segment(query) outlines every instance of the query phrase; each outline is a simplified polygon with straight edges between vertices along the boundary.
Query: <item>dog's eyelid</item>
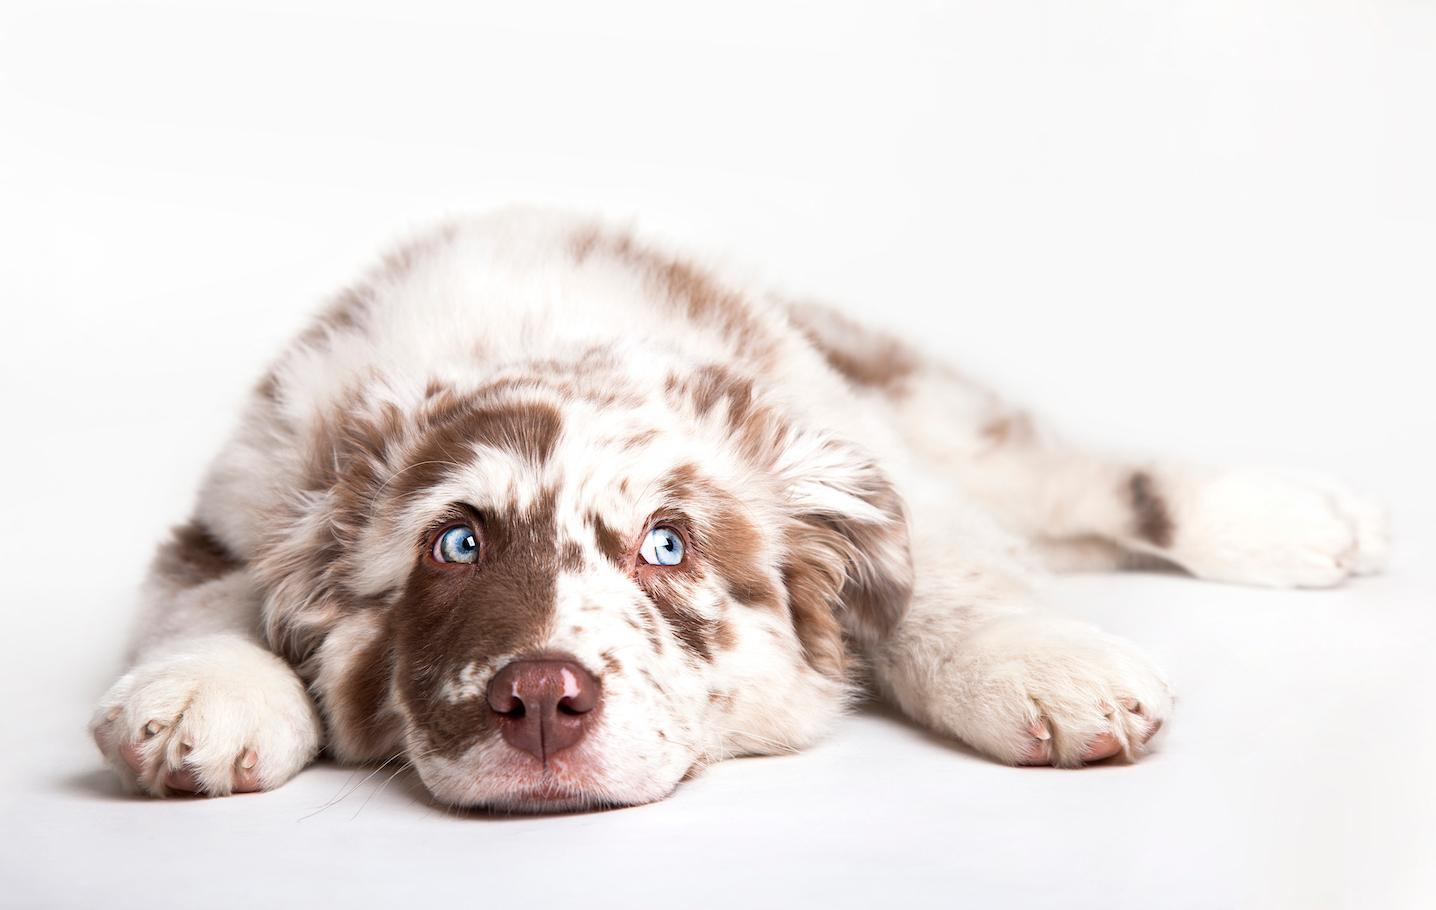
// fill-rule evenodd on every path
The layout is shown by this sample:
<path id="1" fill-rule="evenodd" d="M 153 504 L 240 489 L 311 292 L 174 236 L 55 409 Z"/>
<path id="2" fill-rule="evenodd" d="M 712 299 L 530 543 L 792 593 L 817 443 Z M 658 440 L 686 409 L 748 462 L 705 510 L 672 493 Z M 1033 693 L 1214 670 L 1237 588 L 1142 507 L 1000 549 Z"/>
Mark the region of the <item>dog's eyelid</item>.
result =
<path id="1" fill-rule="evenodd" d="M 446 507 L 427 527 L 426 534 L 432 533 L 444 527 L 458 523 L 472 523 L 481 530 L 486 518 L 484 511 L 470 504 L 463 502 L 455 502 Z"/>

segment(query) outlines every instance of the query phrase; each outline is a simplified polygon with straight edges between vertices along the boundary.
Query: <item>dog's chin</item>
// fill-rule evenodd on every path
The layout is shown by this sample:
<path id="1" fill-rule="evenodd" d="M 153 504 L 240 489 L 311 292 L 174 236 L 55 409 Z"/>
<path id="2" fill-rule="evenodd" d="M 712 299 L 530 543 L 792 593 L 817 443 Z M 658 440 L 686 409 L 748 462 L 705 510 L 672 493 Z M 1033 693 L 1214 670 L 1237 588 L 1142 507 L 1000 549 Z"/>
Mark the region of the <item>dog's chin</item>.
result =
<path id="1" fill-rule="evenodd" d="M 501 792 L 476 793 L 472 792 L 454 793 L 435 792 L 431 787 L 430 794 L 437 802 L 453 808 L 492 813 L 532 815 L 603 811 L 637 806 L 662 800 L 672 792 L 673 786 L 660 793 L 616 793 L 610 788 L 588 790 L 566 786 L 541 784 L 535 787 L 518 788 Z"/>
<path id="2" fill-rule="evenodd" d="M 500 756 L 486 755 L 487 761 L 467 767 L 461 762 L 416 762 L 420 778 L 436 802 L 455 808 L 511 814 L 546 814 L 597 811 L 630 807 L 659 801 L 672 793 L 681 778 L 666 782 L 653 775 L 638 775 L 635 784 L 626 784 L 611 779 L 601 765 L 581 757 L 556 756 L 544 765 L 526 754 L 514 753 Z"/>
<path id="3" fill-rule="evenodd" d="M 611 793 L 586 792 L 542 786 L 535 789 L 504 794 L 479 803 L 471 803 L 455 807 L 486 812 L 532 815 L 604 811 L 630 807 L 660 800 L 666 795 L 639 797 L 629 799 L 617 798 Z"/>

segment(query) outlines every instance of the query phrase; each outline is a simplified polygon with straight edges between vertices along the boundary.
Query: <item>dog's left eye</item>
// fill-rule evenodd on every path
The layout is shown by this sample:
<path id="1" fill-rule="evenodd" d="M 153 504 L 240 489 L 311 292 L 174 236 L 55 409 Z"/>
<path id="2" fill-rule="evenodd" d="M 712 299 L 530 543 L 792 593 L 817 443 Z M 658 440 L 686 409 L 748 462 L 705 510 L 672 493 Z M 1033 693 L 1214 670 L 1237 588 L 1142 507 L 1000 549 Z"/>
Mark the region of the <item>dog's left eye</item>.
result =
<path id="1" fill-rule="evenodd" d="M 672 528 L 665 526 L 658 526 L 649 530 L 639 549 L 640 556 L 648 565 L 673 566 L 682 562 L 684 554 L 684 546 L 681 536 Z"/>
<path id="2" fill-rule="evenodd" d="M 456 525 L 448 528 L 440 533 L 434 541 L 432 552 L 433 558 L 440 563 L 471 564 L 478 562 L 479 546 L 477 531 L 466 525 Z"/>

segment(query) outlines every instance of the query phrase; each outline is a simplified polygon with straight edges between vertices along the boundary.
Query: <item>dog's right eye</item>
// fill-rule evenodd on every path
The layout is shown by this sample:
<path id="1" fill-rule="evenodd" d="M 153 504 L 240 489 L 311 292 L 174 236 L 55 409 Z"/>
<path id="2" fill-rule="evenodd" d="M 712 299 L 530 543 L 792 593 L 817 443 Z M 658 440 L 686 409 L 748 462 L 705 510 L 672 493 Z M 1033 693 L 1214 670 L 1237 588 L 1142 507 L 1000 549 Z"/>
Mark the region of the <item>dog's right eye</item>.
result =
<path id="1" fill-rule="evenodd" d="M 453 525 L 443 530 L 436 537 L 431 551 L 434 560 L 441 563 L 462 564 L 472 564 L 478 561 L 480 550 L 478 532 L 470 525 Z"/>
<path id="2" fill-rule="evenodd" d="M 676 566 L 682 562 L 684 554 L 683 539 L 676 530 L 667 526 L 661 525 L 650 529 L 640 547 L 639 553 L 644 562 L 653 565 L 664 567 Z"/>

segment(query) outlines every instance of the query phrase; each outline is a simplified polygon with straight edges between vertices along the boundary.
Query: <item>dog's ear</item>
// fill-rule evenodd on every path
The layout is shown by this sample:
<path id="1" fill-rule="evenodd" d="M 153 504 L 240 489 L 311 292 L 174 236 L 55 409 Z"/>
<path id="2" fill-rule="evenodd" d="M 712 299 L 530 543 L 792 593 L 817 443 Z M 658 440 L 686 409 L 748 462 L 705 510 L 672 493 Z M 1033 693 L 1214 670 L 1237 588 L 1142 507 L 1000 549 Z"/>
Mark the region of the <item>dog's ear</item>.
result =
<path id="1" fill-rule="evenodd" d="M 787 503 L 790 518 L 783 570 L 793 619 L 810 660 L 822 671 L 840 673 L 844 662 L 843 630 L 866 647 L 886 637 L 904 613 L 911 595 L 913 578 L 905 509 L 899 494 L 871 456 L 853 444 L 823 434 L 807 432 L 788 435 L 777 449 L 773 468 Z"/>
<path id="2" fill-rule="evenodd" d="M 392 472 L 387 456 L 398 447 L 407 426 L 398 407 L 384 403 L 365 413 L 355 403 L 345 419 L 315 423 L 313 443 L 307 448 L 309 458 L 299 489 L 270 513 L 267 532 L 252 565 L 266 592 L 262 624 L 269 646 L 297 666 L 304 664 L 338 621 L 348 613 L 363 607 L 369 599 L 351 589 L 345 581 L 364 573 L 358 543 L 368 527 L 375 501 Z"/>

